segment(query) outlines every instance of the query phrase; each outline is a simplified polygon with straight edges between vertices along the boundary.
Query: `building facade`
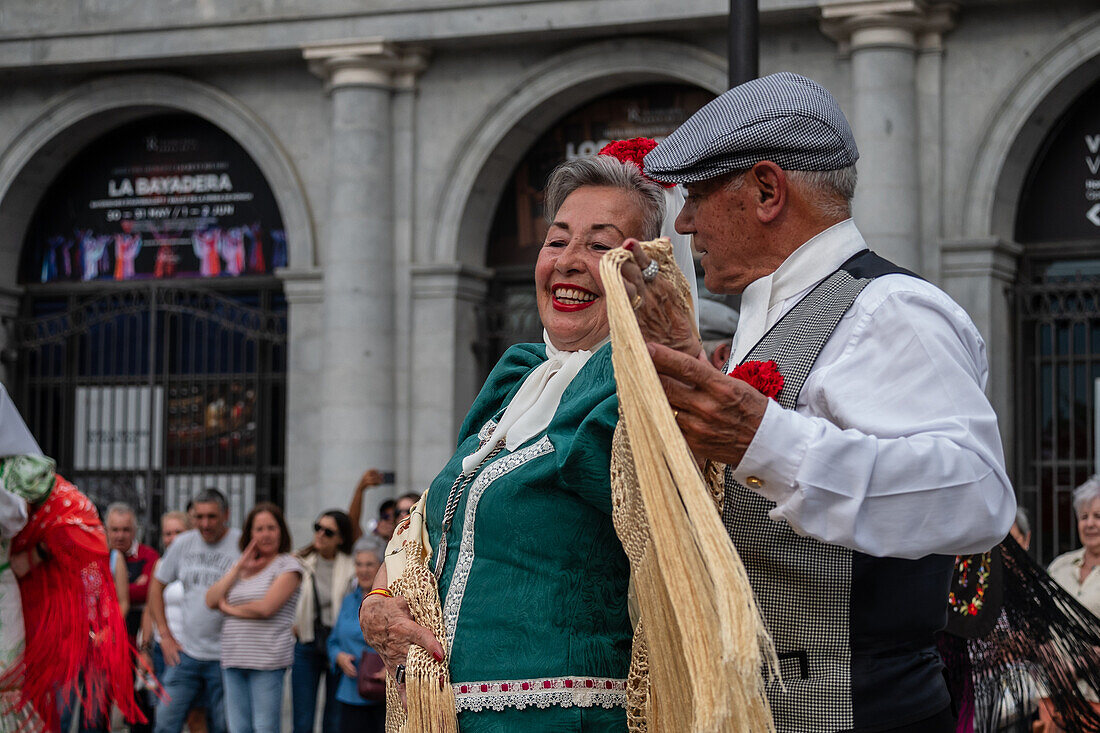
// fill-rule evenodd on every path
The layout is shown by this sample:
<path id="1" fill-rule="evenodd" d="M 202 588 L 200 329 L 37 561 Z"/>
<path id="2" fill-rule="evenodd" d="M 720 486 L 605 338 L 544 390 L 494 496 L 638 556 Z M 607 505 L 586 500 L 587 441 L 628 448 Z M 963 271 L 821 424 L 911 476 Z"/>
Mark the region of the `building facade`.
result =
<path id="1" fill-rule="evenodd" d="M 284 503 L 294 534 L 303 540 L 317 511 L 345 504 L 366 467 L 395 470 L 398 491 L 424 488 L 452 451 L 455 432 L 499 346 L 532 325 L 508 329 L 529 308 L 521 291 L 531 261 L 519 251 L 537 242 L 537 173 L 556 140 L 562 156 L 584 153 L 610 130 L 659 132 L 726 87 L 726 0 L 449 0 L 206 1 L 197 3 L 8 0 L 0 10 L 0 304 L 4 319 L 3 378 L 43 444 L 94 493 L 137 500 L 149 516 L 182 505 L 199 485 L 219 484 L 234 496 L 235 514 L 264 496 Z M 761 0 L 760 73 L 789 70 L 815 78 L 835 95 L 850 118 L 862 153 L 854 218 L 875 250 L 942 286 L 969 311 L 987 340 L 991 400 L 999 413 L 1010 472 L 1040 534 L 1038 553 L 1045 560 L 1076 542 L 1067 491 L 1094 471 L 1100 336 L 1100 10 L 1092 0 L 849 1 Z"/>

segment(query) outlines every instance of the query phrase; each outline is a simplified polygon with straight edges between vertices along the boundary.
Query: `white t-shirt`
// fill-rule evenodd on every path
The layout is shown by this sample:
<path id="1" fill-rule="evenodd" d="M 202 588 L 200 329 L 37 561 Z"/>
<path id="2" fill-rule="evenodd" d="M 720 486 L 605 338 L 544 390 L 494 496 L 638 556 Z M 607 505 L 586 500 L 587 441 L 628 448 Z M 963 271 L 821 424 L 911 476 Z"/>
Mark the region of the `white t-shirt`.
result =
<path id="1" fill-rule="evenodd" d="M 180 606 L 183 638 L 177 638 L 186 655 L 202 661 L 215 661 L 221 659 L 221 636 L 224 613 L 208 608 L 205 602 L 206 591 L 230 569 L 240 555 L 239 546 L 240 530 L 231 527 L 218 543 L 210 544 L 204 542 L 198 530 L 190 530 L 179 535 L 169 548 L 156 569 L 155 578 L 165 586 L 178 579 L 183 585 L 183 598 Z"/>

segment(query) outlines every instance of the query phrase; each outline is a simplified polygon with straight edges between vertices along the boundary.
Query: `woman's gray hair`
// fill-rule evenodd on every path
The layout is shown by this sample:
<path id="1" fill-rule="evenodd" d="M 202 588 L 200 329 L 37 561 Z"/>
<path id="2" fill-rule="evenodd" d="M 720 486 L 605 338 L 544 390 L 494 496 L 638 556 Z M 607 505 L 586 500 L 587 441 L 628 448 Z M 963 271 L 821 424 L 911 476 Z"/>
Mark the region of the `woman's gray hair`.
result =
<path id="1" fill-rule="evenodd" d="M 1095 474 L 1090 477 L 1073 491 L 1073 506 L 1075 514 L 1080 517 L 1081 513 L 1089 507 L 1095 499 L 1100 499 L 1100 476 Z"/>
<path id="2" fill-rule="evenodd" d="M 660 236 L 661 226 L 665 216 L 665 196 L 661 186 L 645 177 L 635 165 L 623 162 L 611 156 L 601 155 L 590 158 L 579 158 L 566 161 L 557 166 L 550 175 L 544 193 L 544 209 L 547 222 L 552 223 L 558 211 L 568 196 L 578 189 L 585 186 L 609 187 L 622 190 L 634 196 L 643 212 L 643 230 L 640 237 L 649 241 Z"/>
<path id="3" fill-rule="evenodd" d="M 357 554 L 364 552 L 374 555 L 377 560 L 380 564 L 384 563 L 384 553 L 385 549 L 382 543 L 367 537 L 363 537 L 356 542 L 352 550 L 351 555 L 353 559 Z"/>

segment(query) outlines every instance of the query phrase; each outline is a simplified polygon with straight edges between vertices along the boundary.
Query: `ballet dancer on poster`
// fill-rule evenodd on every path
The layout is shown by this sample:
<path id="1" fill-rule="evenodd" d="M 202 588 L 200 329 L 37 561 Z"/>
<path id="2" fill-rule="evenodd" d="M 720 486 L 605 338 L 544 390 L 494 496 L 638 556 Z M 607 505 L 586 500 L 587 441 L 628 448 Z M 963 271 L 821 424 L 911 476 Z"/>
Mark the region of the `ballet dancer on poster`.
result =
<path id="1" fill-rule="evenodd" d="M 133 279 L 136 273 L 134 264 L 136 258 L 142 247 L 142 239 L 140 234 L 132 233 L 133 221 L 122 221 L 123 232 L 114 235 L 115 247 L 115 261 L 114 280 L 126 280 Z"/>
<path id="2" fill-rule="evenodd" d="M 78 230 L 78 237 L 80 244 L 80 250 L 83 261 L 83 281 L 91 281 L 97 279 L 100 272 L 106 269 L 103 263 L 109 259 L 109 252 L 107 246 L 113 238 L 109 235 L 96 236 L 92 230 Z"/>
<path id="3" fill-rule="evenodd" d="M 259 222 L 255 222 L 249 226 L 243 228 L 246 236 L 250 241 L 250 245 L 248 259 L 248 265 L 249 271 L 260 274 L 266 273 L 266 264 L 263 249 L 262 232 L 262 228 Z"/>
<path id="4" fill-rule="evenodd" d="M 214 277 L 220 275 L 221 267 L 218 250 L 221 233 L 220 229 L 213 228 L 201 232 L 195 231 L 192 236 L 193 251 L 200 261 L 200 275 L 207 277 Z"/>
<path id="5" fill-rule="evenodd" d="M 176 266 L 179 258 L 174 252 L 168 235 L 154 228 L 151 232 L 158 246 L 154 270 L 154 277 L 158 279 L 166 279 L 174 277 Z"/>
<path id="6" fill-rule="evenodd" d="M 240 276 L 244 270 L 245 264 L 245 252 L 244 235 L 242 229 L 238 227 L 234 227 L 222 232 L 219 242 L 219 248 L 221 256 L 225 262 L 225 273 L 232 277 Z"/>

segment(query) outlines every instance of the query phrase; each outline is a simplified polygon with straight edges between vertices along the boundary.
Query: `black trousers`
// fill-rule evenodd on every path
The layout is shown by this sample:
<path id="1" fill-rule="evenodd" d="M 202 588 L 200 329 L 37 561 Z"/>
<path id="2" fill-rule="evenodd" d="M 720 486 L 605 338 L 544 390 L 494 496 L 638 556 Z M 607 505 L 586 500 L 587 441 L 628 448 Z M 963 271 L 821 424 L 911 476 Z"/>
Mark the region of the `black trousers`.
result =
<path id="1" fill-rule="evenodd" d="M 927 718 L 895 728 L 877 730 L 875 733 L 953 733 L 956 729 L 956 718 L 949 706 L 938 713 Z M 860 731 L 847 731 L 844 733 L 860 733 Z"/>
<path id="2" fill-rule="evenodd" d="M 352 705 L 340 702 L 340 733 L 384 733 L 385 725 L 385 703 L 381 702 L 370 705 Z"/>

